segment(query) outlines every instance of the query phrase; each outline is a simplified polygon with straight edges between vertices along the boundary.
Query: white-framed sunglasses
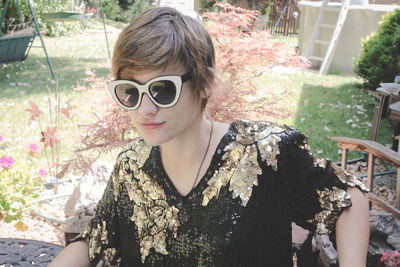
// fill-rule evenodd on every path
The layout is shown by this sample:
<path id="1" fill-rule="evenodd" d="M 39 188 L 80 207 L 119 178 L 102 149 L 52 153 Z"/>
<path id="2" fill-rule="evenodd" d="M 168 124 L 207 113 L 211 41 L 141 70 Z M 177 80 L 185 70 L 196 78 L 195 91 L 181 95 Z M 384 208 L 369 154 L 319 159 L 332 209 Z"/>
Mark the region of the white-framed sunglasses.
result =
<path id="1" fill-rule="evenodd" d="M 183 75 L 169 75 L 156 77 L 148 81 L 144 84 L 140 84 L 133 81 L 125 80 L 116 80 L 109 83 L 108 88 L 112 96 L 119 106 L 127 110 L 135 110 L 140 106 L 143 94 L 146 93 L 155 105 L 161 108 L 168 108 L 174 106 L 179 99 L 181 92 L 183 83 L 191 79 L 191 73 L 187 73 Z"/>

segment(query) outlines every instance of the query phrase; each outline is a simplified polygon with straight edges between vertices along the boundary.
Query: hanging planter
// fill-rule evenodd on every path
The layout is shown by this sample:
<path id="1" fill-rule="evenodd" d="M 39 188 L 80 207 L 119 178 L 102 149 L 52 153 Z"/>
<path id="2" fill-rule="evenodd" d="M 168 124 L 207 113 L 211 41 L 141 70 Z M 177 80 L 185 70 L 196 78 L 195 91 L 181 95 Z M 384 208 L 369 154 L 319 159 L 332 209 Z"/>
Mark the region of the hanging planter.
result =
<path id="1" fill-rule="evenodd" d="M 43 19 L 47 21 L 77 21 L 81 20 L 82 16 L 82 14 L 77 12 L 54 12 L 50 13 L 47 13 L 43 14 Z"/>
<path id="2" fill-rule="evenodd" d="M 25 33 L 23 34 L 16 34 L 0 37 L 0 63 L 4 63 L 16 61 L 23 61 L 27 56 L 30 48 L 36 35 L 35 33 Z"/>

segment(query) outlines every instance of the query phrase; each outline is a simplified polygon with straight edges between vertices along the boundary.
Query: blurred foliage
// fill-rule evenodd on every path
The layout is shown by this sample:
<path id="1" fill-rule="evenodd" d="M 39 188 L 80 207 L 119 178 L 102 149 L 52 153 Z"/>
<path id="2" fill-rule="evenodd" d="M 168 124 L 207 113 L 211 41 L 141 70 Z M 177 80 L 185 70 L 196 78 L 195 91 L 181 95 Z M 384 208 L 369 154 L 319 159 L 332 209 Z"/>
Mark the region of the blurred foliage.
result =
<path id="1" fill-rule="evenodd" d="M 9 223 L 16 220 L 20 220 L 22 217 L 22 212 L 26 209 L 30 207 L 33 201 L 37 199 L 39 195 L 36 189 L 41 188 L 41 179 L 38 172 L 36 171 L 37 174 L 33 174 L 35 171 L 34 164 L 29 160 L 16 159 L 14 165 L 9 168 L 4 168 L 0 167 L 0 220 Z"/>
<path id="2" fill-rule="evenodd" d="M 113 20 L 116 21 L 121 21 L 120 8 L 115 0 L 106 0 L 102 2 L 103 7 L 103 11 L 107 19 Z"/>
<path id="3" fill-rule="evenodd" d="M 129 0 L 122 0 L 118 1 L 112 0 L 103 0 L 102 3 L 103 7 L 103 11 L 106 17 L 107 18 L 116 21 L 128 22 L 130 21 L 146 10 L 154 6 L 153 3 L 155 2 L 152 0 L 135 0 L 137 1 Z M 98 11 L 98 15 L 100 11 L 99 1 L 95 0 L 85 0 L 84 2 L 86 6 L 94 7 Z"/>
<path id="4" fill-rule="evenodd" d="M 126 9 L 122 9 L 121 11 L 121 15 L 122 21 L 127 22 L 129 22 L 135 18 L 144 11 L 153 7 L 153 1 L 147 0 L 136 0 L 133 4 Z"/>
<path id="5" fill-rule="evenodd" d="M 36 0 L 31 2 L 34 11 L 41 31 L 42 32 L 49 36 L 62 36 L 67 35 L 79 29 L 79 24 L 75 22 L 69 22 L 47 21 L 44 19 L 45 13 L 56 12 L 71 12 L 72 6 L 70 1 L 60 0 Z M 5 20 L 1 26 L 2 28 L 2 33 L 5 34 L 27 27 L 34 27 L 32 16 L 28 6 L 28 2 L 23 0 L 20 1 L 20 6 L 22 15 L 22 19 L 19 15 L 18 8 L 16 0 L 10 0 L 6 13 Z M 2 6 L 1 11 L 4 9 L 6 0 L 2 0 Z M 22 25 L 20 19 L 27 24 Z"/>

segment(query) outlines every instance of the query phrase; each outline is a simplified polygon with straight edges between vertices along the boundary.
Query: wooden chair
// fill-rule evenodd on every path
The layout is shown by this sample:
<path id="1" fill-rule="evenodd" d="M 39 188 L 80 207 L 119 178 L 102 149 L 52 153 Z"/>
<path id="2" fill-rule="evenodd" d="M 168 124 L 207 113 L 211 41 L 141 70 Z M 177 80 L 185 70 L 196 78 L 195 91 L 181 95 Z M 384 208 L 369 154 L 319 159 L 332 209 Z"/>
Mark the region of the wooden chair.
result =
<path id="1" fill-rule="evenodd" d="M 338 146 L 343 150 L 342 157 L 342 168 L 345 169 L 347 168 L 347 153 L 349 149 L 354 150 L 360 151 L 369 153 L 368 154 L 367 188 L 371 190 L 368 195 L 369 200 L 378 206 L 389 212 L 393 214 L 400 219 L 400 154 L 374 141 L 350 138 L 342 137 L 333 137 L 332 140 L 338 142 Z M 381 159 L 390 164 L 394 165 L 397 169 L 397 176 L 396 193 L 395 191 L 396 199 L 396 203 L 394 207 L 388 203 L 383 200 L 379 198 L 372 192 L 372 188 L 374 175 L 374 162 L 377 157 Z"/>

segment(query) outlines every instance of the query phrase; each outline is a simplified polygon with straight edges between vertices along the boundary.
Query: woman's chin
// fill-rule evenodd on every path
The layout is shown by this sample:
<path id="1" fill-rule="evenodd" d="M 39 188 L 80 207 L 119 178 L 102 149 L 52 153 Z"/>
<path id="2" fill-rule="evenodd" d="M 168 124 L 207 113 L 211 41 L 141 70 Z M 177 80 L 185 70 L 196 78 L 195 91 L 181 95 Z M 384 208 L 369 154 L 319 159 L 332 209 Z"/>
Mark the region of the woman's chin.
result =
<path id="1" fill-rule="evenodd" d="M 152 146 L 157 146 L 161 145 L 166 142 L 165 141 L 158 138 L 142 135 L 143 138 L 146 144 Z"/>

